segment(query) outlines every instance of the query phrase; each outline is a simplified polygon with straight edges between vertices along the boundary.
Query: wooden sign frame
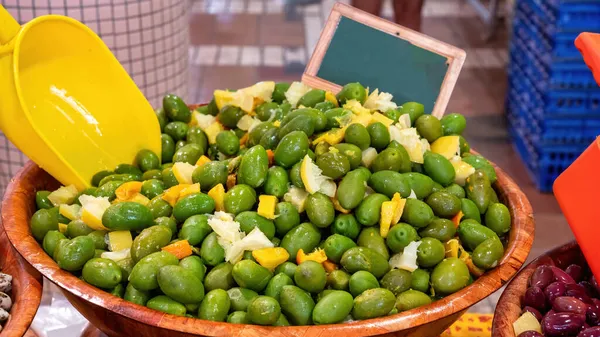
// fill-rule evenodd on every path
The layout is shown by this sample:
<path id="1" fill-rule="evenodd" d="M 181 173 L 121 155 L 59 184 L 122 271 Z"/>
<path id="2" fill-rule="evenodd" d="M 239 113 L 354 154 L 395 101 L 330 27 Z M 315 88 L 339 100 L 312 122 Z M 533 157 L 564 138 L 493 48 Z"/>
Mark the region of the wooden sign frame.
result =
<path id="1" fill-rule="evenodd" d="M 466 57 L 466 51 L 407 28 L 378 17 L 343 3 L 336 3 L 327 21 L 314 51 L 302 77 L 302 82 L 312 87 L 319 88 L 337 93 L 341 90 L 341 86 L 318 77 L 317 74 L 340 21 L 344 17 L 371 27 L 408 42 L 416 46 L 447 58 L 448 69 L 442 83 L 441 88 L 431 114 L 439 118 L 443 116 L 463 65 Z"/>

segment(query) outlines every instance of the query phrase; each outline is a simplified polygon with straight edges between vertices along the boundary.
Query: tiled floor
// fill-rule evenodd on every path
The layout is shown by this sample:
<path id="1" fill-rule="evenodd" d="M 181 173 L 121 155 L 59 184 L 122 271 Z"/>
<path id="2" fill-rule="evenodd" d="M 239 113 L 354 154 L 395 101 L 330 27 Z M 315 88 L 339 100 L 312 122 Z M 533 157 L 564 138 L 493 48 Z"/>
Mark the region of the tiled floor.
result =
<path id="1" fill-rule="evenodd" d="M 191 91 L 188 99 L 195 102 L 205 102 L 211 98 L 213 89 L 234 88 L 246 86 L 261 80 L 289 81 L 298 80 L 319 36 L 321 28 L 334 2 L 330 0 L 316 1 L 302 1 L 317 3 L 292 10 L 286 7 L 283 0 L 193 0 L 190 22 L 191 31 L 190 66 Z M 530 255 L 530 259 L 553 247 L 572 239 L 572 235 L 553 195 L 538 193 L 530 180 L 523 164 L 513 149 L 507 131 L 504 116 L 504 102 L 506 82 L 505 66 L 507 62 L 507 31 L 502 27 L 492 42 L 485 43 L 482 38 L 484 27 L 471 7 L 461 0 L 425 0 L 423 32 L 446 42 L 467 50 L 467 61 L 458 81 L 447 111 L 464 113 L 468 118 L 467 138 L 476 149 L 499 165 L 519 184 L 533 205 L 537 226 L 535 242 Z M 472 308 L 478 312 L 491 312 L 499 296 L 499 292 Z M 382 16 L 392 17 L 391 6 L 387 2 Z"/>

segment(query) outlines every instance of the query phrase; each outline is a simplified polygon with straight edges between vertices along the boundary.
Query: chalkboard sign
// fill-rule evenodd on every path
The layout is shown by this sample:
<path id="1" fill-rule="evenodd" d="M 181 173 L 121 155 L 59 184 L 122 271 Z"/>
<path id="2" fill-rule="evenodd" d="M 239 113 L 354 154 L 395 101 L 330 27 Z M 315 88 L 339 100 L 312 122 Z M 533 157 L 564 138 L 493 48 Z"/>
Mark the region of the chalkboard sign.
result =
<path id="1" fill-rule="evenodd" d="M 439 117 L 443 115 L 466 56 L 465 52 L 460 49 L 344 4 L 337 3 L 334 7 L 301 81 L 311 86 L 338 92 L 345 83 L 358 82 L 367 87 L 391 93 L 396 103 L 401 104 L 408 101 L 415 101 L 424 104 L 425 111 Z"/>

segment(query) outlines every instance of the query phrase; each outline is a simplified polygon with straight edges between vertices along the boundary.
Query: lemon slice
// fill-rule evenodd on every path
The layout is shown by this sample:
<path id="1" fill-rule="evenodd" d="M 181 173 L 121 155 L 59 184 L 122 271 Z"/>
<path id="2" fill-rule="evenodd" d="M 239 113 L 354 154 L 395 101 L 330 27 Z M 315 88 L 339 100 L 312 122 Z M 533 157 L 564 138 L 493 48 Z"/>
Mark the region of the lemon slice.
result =
<path id="1" fill-rule="evenodd" d="M 224 130 L 224 129 L 223 125 L 218 122 L 213 122 L 210 126 L 203 130 L 207 136 L 207 138 L 210 144 L 215 144 L 216 142 L 216 138 L 219 133 Z"/>
<path id="2" fill-rule="evenodd" d="M 58 223 L 58 228 L 60 233 L 65 234 L 68 228 L 68 224 Z"/>
<path id="3" fill-rule="evenodd" d="M 270 195 L 259 195 L 259 203 L 257 211 L 258 215 L 259 215 L 271 220 L 275 219 L 275 209 L 278 201 L 276 196 Z"/>
<path id="4" fill-rule="evenodd" d="M 177 162 L 172 166 L 172 171 L 175 177 L 180 184 L 191 184 L 193 183 L 192 179 L 192 175 L 197 166 L 195 166 L 185 162 Z"/>
<path id="5" fill-rule="evenodd" d="M 371 110 L 367 108 L 366 108 L 358 101 L 354 99 L 350 100 L 349 100 L 344 104 L 343 108 L 347 109 L 358 115 L 362 114 L 366 114 L 370 115 L 371 114 Z"/>
<path id="6" fill-rule="evenodd" d="M 324 181 L 321 185 L 319 192 L 324 194 L 329 197 L 332 198 L 336 196 L 337 186 L 335 182 L 331 180 L 327 179 L 329 180 Z"/>
<path id="7" fill-rule="evenodd" d="M 345 133 L 345 129 L 334 128 L 317 136 L 313 142 L 313 145 L 316 145 L 321 142 L 325 142 L 329 144 L 330 145 L 335 145 L 340 143 L 343 141 Z"/>
<path id="8" fill-rule="evenodd" d="M 377 110 L 385 112 L 385 111 L 392 110 L 396 109 L 397 107 L 396 103 L 392 102 L 393 95 L 385 92 L 380 92 L 376 88 L 368 97 L 364 104 L 364 108 L 365 107 L 372 110 Z"/>
<path id="9" fill-rule="evenodd" d="M 137 194 L 141 192 L 142 184 L 142 182 L 136 181 L 132 181 L 124 183 L 117 188 L 115 192 L 116 198 L 123 201 L 125 200 L 129 200 L 135 196 Z"/>
<path id="10" fill-rule="evenodd" d="M 370 167 L 372 163 L 375 159 L 377 156 L 377 152 L 375 148 L 370 147 L 362 151 L 362 157 L 361 162 L 366 168 Z"/>
<path id="11" fill-rule="evenodd" d="M 179 198 L 180 192 L 190 186 L 189 184 L 179 184 L 174 186 L 173 186 L 168 189 L 163 193 L 161 198 L 166 201 L 173 207 Z"/>
<path id="12" fill-rule="evenodd" d="M 394 213 L 392 219 L 392 225 L 397 224 L 400 220 L 402 214 L 406 203 L 406 199 L 402 198 L 400 194 L 396 192 L 393 196 L 392 201 L 396 203 L 394 206 L 395 206 Z M 415 191 L 410 190 L 413 192 Z"/>
<path id="13" fill-rule="evenodd" d="M 286 91 L 285 96 L 287 100 L 291 105 L 294 109 L 297 105 L 297 104 L 301 97 L 312 89 L 308 86 L 300 82 L 293 82 L 290 86 L 288 90 Z"/>
<path id="14" fill-rule="evenodd" d="M 539 333 L 542 333 L 541 325 L 537 319 L 531 312 L 526 312 L 518 318 L 513 324 L 513 328 L 515 332 L 515 335 L 519 335 L 526 331 L 535 331 Z"/>
<path id="15" fill-rule="evenodd" d="M 102 217 L 107 208 L 111 205 L 107 197 L 95 197 L 88 195 L 83 195 L 78 198 L 82 206 L 81 209 L 81 220 L 89 227 L 95 230 L 108 230 L 102 223 Z"/>
<path id="16" fill-rule="evenodd" d="M 207 194 L 209 196 L 213 199 L 215 203 L 215 207 L 216 211 L 223 211 L 225 210 L 224 206 L 224 202 L 225 190 L 223 185 L 222 184 L 218 184 L 208 191 Z"/>
<path id="17" fill-rule="evenodd" d="M 179 200 L 188 195 L 196 193 L 200 193 L 201 189 L 200 188 L 200 184 L 198 183 L 194 183 L 196 184 L 192 184 L 185 188 L 181 190 L 179 194 L 178 199 Z"/>
<path id="18" fill-rule="evenodd" d="M 113 252 L 120 251 L 126 249 L 131 248 L 133 242 L 131 232 L 127 230 L 120 231 L 114 231 L 108 233 L 108 246 L 109 250 Z"/>
<path id="19" fill-rule="evenodd" d="M 338 101 L 336 97 L 332 92 L 328 91 L 326 91 L 325 100 L 334 104 L 335 107 L 339 107 L 339 105 Z"/>
<path id="20" fill-rule="evenodd" d="M 291 186 L 289 190 L 284 194 L 284 200 L 290 203 L 295 206 L 299 213 L 304 212 L 305 208 L 305 204 L 309 193 L 302 189 L 295 186 Z"/>
<path id="21" fill-rule="evenodd" d="M 215 122 L 217 121 L 215 116 L 210 115 L 202 114 L 196 111 L 194 111 L 193 116 L 193 120 L 192 124 L 194 124 L 201 128 L 203 130 L 207 129 L 211 125 Z"/>
<path id="22" fill-rule="evenodd" d="M 464 186 L 467 178 L 475 172 L 475 168 L 469 164 L 463 161 L 459 156 L 454 156 L 450 161 L 455 171 L 455 183 L 461 186 Z"/>
<path id="23" fill-rule="evenodd" d="M 391 119 L 378 112 L 376 112 L 372 114 L 371 119 L 371 124 L 374 123 L 379 122 L 383 124 L 387 127 L 388 127 L 393 124 L 394 121 Z"/>
<path id="24" fill-rule="evenodd" d="M 459 154 L 460 147 L 460 143 L 459 136 L 444 136 L 439 138 L 431 144 L 431 152 L 439 154 L 450 160 L 450 159 Z"/>
<path id="25" fill-rule="evenodd" d="M 79 193 L 74 185 L 70 185 L 68 186 L 63 186 L 56 190 L 50 193 L 47 198 L 51 201 L 53 205 L 57 207 L 63 204 L 71 204 Z"/>
<path id="26" fill-rule="evenodd" d="M 418 134 L 416 128 L 406 128 L 402 129 L 396 125 L 393 125 L 388 128 L 390 135 L 391 140 L 394 140 L 401 144 L 406 150 L 408 153 L 411 161 L 413 162 L 423 164 L 423 144 L 422 144 Z"/>
<path id="27" fill-rule="evenodd" d="M 249 115 L 244 115 L 238 122 L 236 126 L 241 130 L 245 131 L 249 131 L 250 130 L 257 125 L 261 123 L 259 119 L 252 117 Z"/>
<path id="28" fill-rule="evenodd" d="M 101 258 L 108 259 L 109 259 L 115 262 L 119 262 L 120 261 L 131 257 L 131 248 L 127 248 L 122 250 L 111 252 L 113 251 L 108 252 L 104 252 L 101 254 Z"/>
<path id="29" fill-rule="evenodd" d="M 69 205 L 65 204 L 61 204 L 59 207 L 59 214 L 69 219 L 70 220 L 75 220 L 80 219 L 81 215 L 81 206 L 77 204 Z"/>
<path id="30" fill-rule="evenodd" d="M 246 92 L 254 98 L 256 98 L 264 102 L 268 102 L 272 100 L 271 99 L 273 92 L 275 88 L 275 81 L 266 81 L 262 82 L 259 82 L 250 87 L 241 90 Z"/>
<path id="31" fill-rule="evenodd" d="M 329 178 L 323 175 L 322 176 L 322 171 L 318 166 L 314 164 L 311 158 L 307 154 L 303 160 L 300 168 L 300 172 L 301 178 L 307 192 L 313 194 L 320 191 L 321 187 Z M 331 188 L 330 186 L 327 188 Z"/>

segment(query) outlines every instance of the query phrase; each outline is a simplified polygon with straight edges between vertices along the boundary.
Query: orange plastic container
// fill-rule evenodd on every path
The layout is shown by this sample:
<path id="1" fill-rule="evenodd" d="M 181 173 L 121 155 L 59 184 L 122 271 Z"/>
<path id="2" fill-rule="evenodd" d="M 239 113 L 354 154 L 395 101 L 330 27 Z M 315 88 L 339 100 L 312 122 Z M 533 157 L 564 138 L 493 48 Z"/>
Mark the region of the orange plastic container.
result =
<path id="1" fill-rule="evenodd" d="M 596 278 L 600 278 L 600 223 L 599 219 L 600 211 L 600 137 L 584 151 L 582 155 L 571 164 L 555 181 L 553 187 L 554 194 L 583 253 Z"/>
<path id="2" fill-rule="evenodd" d="M 600 280 L 600 226 L 598 222 L 598 213 L 600 206 L 598 202 L 600 193 L 600 136 L 583 153 L 580 157 L 573 162 L 554 182 L 553 190 L 559 204 L 594 275 Z M 586 63 L 593 73 L 596 82 L 600 85 L 600 34 L 588 33 L 581 33 L 575 41 L 575 45 L 581 53 Z"/>

